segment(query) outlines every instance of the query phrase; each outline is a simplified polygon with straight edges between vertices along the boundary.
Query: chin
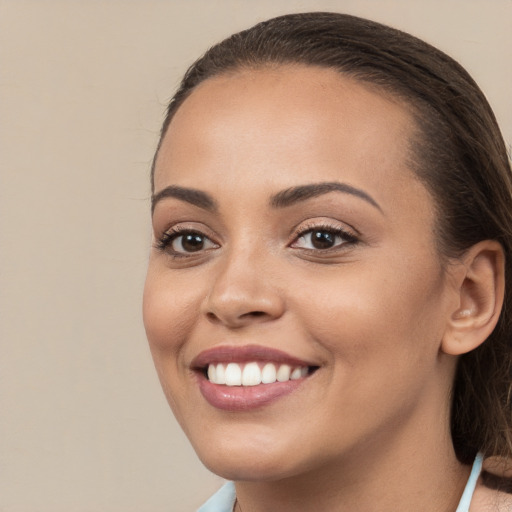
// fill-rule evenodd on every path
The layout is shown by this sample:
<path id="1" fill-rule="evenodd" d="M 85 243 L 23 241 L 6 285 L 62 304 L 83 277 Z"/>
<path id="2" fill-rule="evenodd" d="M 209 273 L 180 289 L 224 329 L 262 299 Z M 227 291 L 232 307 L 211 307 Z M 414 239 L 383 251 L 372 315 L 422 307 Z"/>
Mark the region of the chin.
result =
<path id="1" fill-rule="evenodd" d="M 275 440 L 271 442 L 259 442 L 254 439 L 258 437 L 244 437 L 238 440 L 232 438 L 221 441 L 215 441 L 205 442 L 201 440 L 200 446 L 194 445 L 197 454 L 203 464 L 212 472 L 228 480 L 239 481 L 265 481 L 282 479 L 295 473 L 294 469 L 295 463 L 290 457 L 290 453 L 297 452 L 296 448 L 291 452 Z"/>
<path id="2" fill-rule="evenodd" d="M 251 456 L 233 459 L 231 457 L 201 458 L 202 462 L 210 471 L 227 480 L 236 481 L 268 481 L 279 480 L 293 475 L 293 472 L 283 460 L 269 460 L 265 457 L 260 457 L 256 460 L 251 460 Z"/>

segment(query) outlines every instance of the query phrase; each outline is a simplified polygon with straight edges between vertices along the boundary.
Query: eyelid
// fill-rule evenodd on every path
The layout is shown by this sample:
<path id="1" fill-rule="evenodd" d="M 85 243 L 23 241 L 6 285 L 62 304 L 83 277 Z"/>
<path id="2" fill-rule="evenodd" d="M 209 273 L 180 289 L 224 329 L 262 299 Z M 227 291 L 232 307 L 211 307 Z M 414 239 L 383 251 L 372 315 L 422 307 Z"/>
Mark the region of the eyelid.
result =
<path id="1" fill-rule="evenodd" d="M 308 232 L 316 230 L 323 230 L 335 232 L 345 235 L 354 239 L 359 239 L 361 235 L 358 230 L 345 223 L 331 219 L 321 218 L 316 219 L 309 219 L 300 223 L 293 228 L 291 236 L 293 242 L 294 241 Z"/>
<path id="2" fill-rule="evenodd" d="M 360 235 L 358 231 L 344 223 L 337 221 L 322 219 L 316 220 L 309 220 L 304 224 L 302 223 L 294 229 L 292 236 L 292 241 L 289 245 L 289 247 L 306 251 L 325 254 L 331 252 L 339 251 L 360 242 Z M 302 247 L 295 246 L 299 240 L 309 233 L 315 231 L 322 231 L 329 232 L 344 239 L 343 243 L 339 243 L 330 248 L 322 249 Z"/>
<path id="3" fill-rule="evenodd" d="M 219 237 L 216 232 L 207 225 L 202 222 L 189 220 L 184 219 L 184 220 L 179 219 L 175 221 L 167 223 L 161 227 L 157 226 L 154 227 L 154 237 L 158 240 L 166 234 L 170 234 L 190 232 L 195 232 L 203 235 L 211 239 L 219 240 Z"/>

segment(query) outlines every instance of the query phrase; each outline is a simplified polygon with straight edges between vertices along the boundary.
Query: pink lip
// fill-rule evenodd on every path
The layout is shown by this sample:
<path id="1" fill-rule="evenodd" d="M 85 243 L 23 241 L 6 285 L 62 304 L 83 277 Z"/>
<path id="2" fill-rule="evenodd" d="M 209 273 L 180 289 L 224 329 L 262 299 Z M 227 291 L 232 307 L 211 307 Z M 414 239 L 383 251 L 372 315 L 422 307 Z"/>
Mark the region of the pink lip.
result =
<path id="1" fill-rule="evenodd" d="M 247 411 L 262 407 L 271 403 L 295 391 L 307 378 L 282 382 L 276 382 L 272 384 L 262 384 L 255 386 L 248 387 L 238 386 L 229 386 L 213 384 L 204 376 L 199 376 L 199 388 L 203 396 L 209 404 L 218 409 L 229 411 Z"/>
<path id="2" fill-rule="evenodd" d="M 279 350 L 272 348 L 256 345 L 248 345 L 246 346 L 221 346 L 206 350 L 202 352 L 192 361 L 191 366 L 194 369 L 201 369 L 212 363 L 235 362 L 241 363 L 255 361 L 265 361 L 274 362 L 280 364 L 288 364 L 291 366 L 312 366 L 312 363 L 299 359 Z"/>
<path id="3" fill-rule="evenodd" d="M 276 382 L 272 384 L 262 384 L 255 386 L 225 386 L 211 383 L 205 376 L 204 371 L 208 364 L 231 362 L 268 361 L 280 364 L 288 364 L 292 366 L 312 366 L 307 362 L 291 356 L 281 351 L 271 348 L 253 345 L 241 347 L 235 347 L 221 346 L 201 352 L 192 362 L 191 367 L 196 371 L 200 392 L 209 404 L 218 409 L 229 411 L 248 411 L 266 406 L 291 393 L 301 386 L 308 377 L 284 382 Z"/>

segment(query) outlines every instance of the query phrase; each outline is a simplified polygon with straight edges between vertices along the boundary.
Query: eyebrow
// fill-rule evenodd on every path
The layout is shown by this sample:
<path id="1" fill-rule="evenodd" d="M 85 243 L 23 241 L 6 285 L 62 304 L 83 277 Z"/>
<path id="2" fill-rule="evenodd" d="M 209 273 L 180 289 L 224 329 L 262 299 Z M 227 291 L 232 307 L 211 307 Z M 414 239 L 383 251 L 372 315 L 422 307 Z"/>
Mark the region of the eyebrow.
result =
<path id="1" fill-rule="evenodd" d="M 345 183 L 333 182 L 323 182 L 292 187 L 284 190 L 272 196 L 270 203 L 273 208 L 283 208 L 291 206 L 299 202 L 332 192 L 341 192 L 355 196 L 365 201 L 382 212 L 380 205 L 368 194 L 362 190 L 354 187 Z"/>
<path id="2" fill-rule="evenodd" d="M 362 190 L 344 183 L 334 182 L 322 182 L 292 187 L 281 191 L 270 198 L 270 205 L 274 208 L 286 208 L 300 202 L 332 192 L 340 192 L 353 195 L 364 200 L 382 212 L 380 205 L 368 194 Z M 209 211 L 214 212 L 218 210 L 218 205 L 211 195 L 200 190 L 176 185 L 170 185 L 151 197 L 151 212 L 153 213 L 157 203 L 166 198 L 174 198 L 188 203 Z"/>
<path id="3" fill-rule="evenodd" d="M 174 198 L 189 203 L 193 205 L 212 212 L 215 212 L 218 208 L 216 201 L 208 194 L 200 190 L 173 185 L 171 185 L 163 189 L 151 197 L 151 212 L 153 213 L 157 203 L 166 198 Z"/>

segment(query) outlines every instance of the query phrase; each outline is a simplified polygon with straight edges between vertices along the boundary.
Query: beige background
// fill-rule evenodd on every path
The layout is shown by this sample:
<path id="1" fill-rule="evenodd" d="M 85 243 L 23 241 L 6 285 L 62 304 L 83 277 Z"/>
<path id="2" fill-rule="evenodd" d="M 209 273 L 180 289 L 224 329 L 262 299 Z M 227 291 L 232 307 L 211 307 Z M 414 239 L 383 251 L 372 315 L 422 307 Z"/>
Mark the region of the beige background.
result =
<path id="1" fill-rule="evenodd" d="M 193 511 L 222 481 L 201 467 L 168 409 L 153 369 L 140 316 L 140 305 L 149 241 L 149 168 L 165 103 L 188 64 L 206 47 L 234 31 L 276 14 L 309 10 L 337 10 L 367 16 L 419 35 L 452 54 L 476 77 L 494 107 L 509 145 L 512 140 L 512 0 L 308 0 L 165 0 L 155 1 L 132 0 L 0 0 L 0 341 L 0 512 L 161 512 Z"/>

